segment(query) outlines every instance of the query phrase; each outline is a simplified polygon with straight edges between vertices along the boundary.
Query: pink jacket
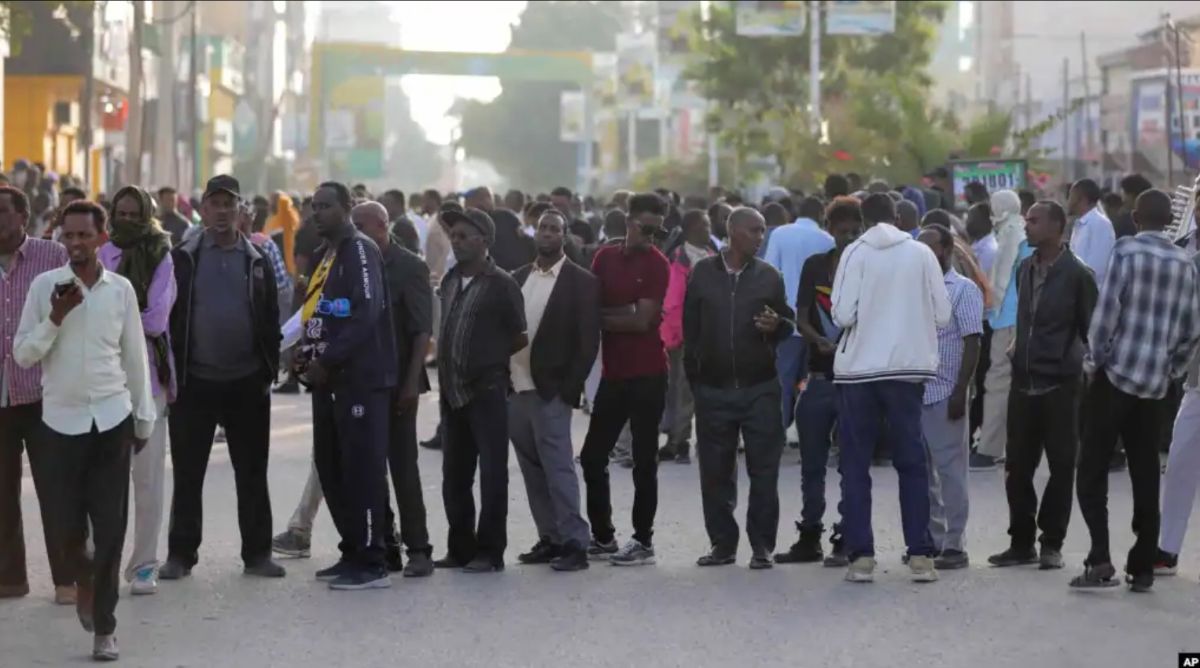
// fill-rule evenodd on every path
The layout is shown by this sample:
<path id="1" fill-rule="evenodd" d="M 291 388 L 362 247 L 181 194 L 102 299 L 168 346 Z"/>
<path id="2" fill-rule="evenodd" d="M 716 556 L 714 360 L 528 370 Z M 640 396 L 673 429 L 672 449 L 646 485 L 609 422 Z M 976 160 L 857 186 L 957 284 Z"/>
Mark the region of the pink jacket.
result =
<path id="1" fill-rule="evenodd" d="M 682 243 L 669 254 L 670 270 L 668 288 L 664 299 L 662 321 L 660 325 L 660 336 L 666 350 L 673 350 L 683 346 L 683 309 L 691 263 Z M 713 254 L 710 250 L 709 255 Z"/>

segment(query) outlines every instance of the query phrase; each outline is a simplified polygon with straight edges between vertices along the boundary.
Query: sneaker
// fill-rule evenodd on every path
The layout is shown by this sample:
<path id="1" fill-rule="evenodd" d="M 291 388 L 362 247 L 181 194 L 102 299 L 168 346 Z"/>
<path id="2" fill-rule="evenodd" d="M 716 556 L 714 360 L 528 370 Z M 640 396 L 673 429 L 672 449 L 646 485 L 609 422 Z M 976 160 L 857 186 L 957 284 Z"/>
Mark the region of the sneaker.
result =
<path id="1" fill-rule="evenodd" d="M 1137 575 L 1131 574 L 1126 574 L 1126 583 L 1131 591 L 1137 593 L 1149 593 L 1152 589 L 1154 581 L 1154 577 L 1153 573 L 1142 573 Z"/>
<path id="2" fill-rule="evenodd" d="M 590 567 L 587 551 L 580 545 L 572 541 L 565 547 L 561 550 L 559 555 L 550 562 L 550 566 L 553 570 L 561 572 L 570 572 L 586 570 Z"/>
<path id="3" fill-rule="evenodd" d="M 998 468 L 999 462 L 997 458 L 986 455 L 976 452 L 971 452 L 969 456 L 969 471 L 992 471 Z"/>
<path id="4" fill-rule="evenodd" d="M 873 574 L 876 564 L 875 558 L 863 556 L 856 559 L 848 566 L 845 576 L 846 581 L 858 583 L 868 583 L 873 582 Z"/>
<path id="5" fill-rule="evenodd" d="M 561 554 L 561 549 L 553 544 L 549 540 L 542 538 L 529 551 L 518 556 L 518 561 L 523 564 L 549 564 Z"/>
<path id="6" fill-rule="evenodd" d="M 912 577 L 913 581 L 923 583 L 938 581 L 938 574 L 935 565 L 934 559 L 928 556 L 920 555 L 911 555 L 908 564 Z"/>
<path id="7" fill-rule="evenodd" d="M 169 557 L 168 560 L 160 567 L 158 575 L 160 580 L 177 580 L 191 575 L 191 567 Z"/>
<path id="8" fill-rule="evenodd" d="M 94 639 L 93 652 L 92 657 L 94 661 L 101 662 L 110 662 L 119 660 L 119 650 L 115 636 L 110 634 L 108 635 L 96 635 Z"/>
<path id="9" fill-rule="evenodd" d="M 1157 552 L 1157 556 L 1154 563 L 1153 572 L 1155 576 L 1173 576 L 1177 574 L 1178 570 L 1178 555 L 1166 552 L 1160 548 Z"/>
<path id="10" fill-rule="evenodd" d="M 940 570 L 952 570 L 966 568 L 969 566 L 969 557 L 964 551 L 956 550 L 942 550 L 944 551 L 933 560 L 934 567 Z"/>
<path id="11" fill-rule="evenodd" d="M 300 386 L 297 380 L 290 380 L 277 386 L 273 391 L 275 394 L 288 395 L 293 395 L 300 394 Z"/>
<path id="12" fill-rule="evenodd" d="M 840 525 L 835 523 L 832 528 L 830 540 L 831 544 L 831 553 L 823 560 L 823 566 L 829 568 L 841 568 L 848 567 L 850 562 L 845 552 L 844 539 L 841 533 Z"/>
<path id="13" fill-rule="evenodd" d="M 496 562 L 485 556 L 479 555 L 461 569 L 465 573 L 479 574 L 486 573 L 498 573 L 504 571 L 504 564 L 501 562 Z"/>
<path id="14" fill-rule="evenodd" d="M 442 442 L 440 436 L 436 434 L 434 436 L 427 440 L 419 442 L 420 447 L 432 450 L 442 450 Z"/>
<path id="15" fill-rule="evenodd" d="M 1085 563 L 1084 573 L 1072 579 L 1069 586 L 1073 588 L 1089 589 L 1096 588 L 1108 588 L 1115 587 L 1119 584 L 1115 578 L 1116 573 L 1115 569 L 1111 563 L 1095 565 L 1089 565 Z"/>
<path id="16" fill-rule="evenodd" d="M 388 572 L 401 572 L 404 567 L 400 546 L 397 544 L 390 544 L 385 546 L 385 561 Z"/>
<path id="17" fill-rule="evenodd" d="M 765 570 L 773 568 L 774 562 L 770 553 L 764 550 L 760 551 L 756 550 L 752 555 L 749 565 L 750 570 Z"/>
<path id="18" fill-rule="evenodd" d="M 619 548 L 615 538 L 602 544 L 593 538 L 590 543 L 587 552 L 589 559 L 598 560 L 608 560 L 610 557 L 618 552 Z"/>
<path id="19" fill-rule="evenodd" d="M 311 541 L 309 536 L 304 535 L 292 529 L 283 532 L 272 539 L 272 551 L 278 554 L 294 558 L 310 558 Z"/>
<path id="20" fill-rule="evenodd" d="M 56 586 L 54 600 L 56 605 L 60 605 L 64 606 L 71 605 L 75 605 L 77 601 L 77 588 L 73 585 Z"/>
<path id="21" fill-rule="evenodd" d="M 369 569 L 357 568 L 352 568 L 345 571 L 336 578 L 329 582 L 329 588 L 333 590 L 350 591 L 390 588 L 391 581 L 386 568 Z"/>
<path id="22" fill-rule="evenodd" d="M 403 572 L 403 577 L 427 577 L 432 575 L 434 571 L 434 564 L 430 556 L 424 553 L 410 555 L 408 563 Z"/>
<path id="23" fill-rule="evenodd" d="M 691 460 L 689 452 L 685 443 L 685 447 L 675 456 L 674 461 L 677 464 L 686 465 L 691 463 Z"/>
<path id="24" fill-rule="evenodd" d="M 1060 550 L 1053 548 L 1048 548 L 1043 546 L 1039 558 L 1039 570 L 1061 570 L 1064 566 L 1063 558 Z"/>
<path id="25" fill-rule="evenodd" d="M 244 566 L 244 574 L 248 576 L 267 578 L 283 578 L 286 574 L 286 570 L 281 566 L 268 557 Z"/>
<path id="26" fill-rule="evenodd" d="M 343 560 L 339 560 L 337 563 L 330 567 L 319 570 L 315 574 L 315 579 L 319 581 L 330 582 L 351 570 L 351 564 Z"/>
<path id="27" fill-rule="evenodd" d="M 137 570 L 130 586 L 130 591 L 131 595 L 152 595 L 157 593 L 158 585 L 158 580 L 155 567 L 151 566 Z"/>
<path id="28" fill-rule="evenodd" d="M 676 458 L 677 452 L 675 445 L 673 443 L 669 443 L 659 448 L 658 453 L 658 461 L 663 462 L 671 461 Z"/>
<path id="29" fill-rule="evenodd" d="M 631 566 L 652 565 L 656 563 L 655 553 L 653 547 L 643 545 L 640 541 L 631 538 L 623 547 L 610 557 L 610 562 L 615 566 Z"/>
<path id="30" fill-rule="evenodd" d="M 1037 553 L 1033 548 L 1023 549 L 1011 547 L 1003 552 L 993 555 L 988 558 L 988 562 L 993 566 L 998 567 L 1008 567 L 1038 563 L 1039 559 Z"/>
<path id="31" fill-rule="evenodd" d="M 785 552 L 776 554 L 773 560 L 777 563 L 817 563 L 823 560 L 824 554 L 820 543 L 821 531 L 817 531 L 801 529 L 799 540 Z"/>
<path id="32" fill-rule="evenodd" d="M 723 554 L 719 552 L 714 548 L 710 553 L 703 555 L 697 559 L 697 566 L 704 567 L 730 565 L 736 562 L 736 554 Z"/>

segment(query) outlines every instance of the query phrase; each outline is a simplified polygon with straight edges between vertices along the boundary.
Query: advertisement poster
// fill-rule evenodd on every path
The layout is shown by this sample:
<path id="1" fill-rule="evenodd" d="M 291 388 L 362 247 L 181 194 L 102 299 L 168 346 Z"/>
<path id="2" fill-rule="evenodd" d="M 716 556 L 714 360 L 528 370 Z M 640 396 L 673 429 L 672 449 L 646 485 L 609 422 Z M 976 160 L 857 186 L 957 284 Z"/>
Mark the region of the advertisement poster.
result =
<path id="1" fill-rule="evenodd" d="M 736 1 L 736 14 L 737 34 L 746 37 L 779 37 L 798 36 L 804 33 L 806 26 L 806 19 L 808 10 L 806 2 L 783 1 L 764 1 Z"/>
<path id="2" fill-rule="evenodd" d="M 560 96 L 560 141 L 571 143 L 582 141 L 584 136 L 585 117 L 584 98 L 582 91 L 561 91 Z"/>
<path id="3" fill-rule="evenodd" d="M 1027 162 L 1023 160 L 964 160 L 952 163 L 951 167 L 956 207 L 967 208 L 965 190 L 966 184 L 977 181 L 985 185 L 990 193 L 1002 190 L 1018 190 L 1026 187 Z"/>
<path id="4" fill-rule="evenodd" d="M 892 0 L 831 0 L 826 2 L 825 33 L 832 35 L 875 35 L 895 32 L 895 19 L 896 3 Z"/>
<path id="5" fill-rule="evenodd" d="M 655 102 L 657 58 L 656 35 L 651 32 L 634 34 L 628 33 L 617 36 L 617 52 L 618 98 L 621 109 L 627 111 L 653 107 Z"/>

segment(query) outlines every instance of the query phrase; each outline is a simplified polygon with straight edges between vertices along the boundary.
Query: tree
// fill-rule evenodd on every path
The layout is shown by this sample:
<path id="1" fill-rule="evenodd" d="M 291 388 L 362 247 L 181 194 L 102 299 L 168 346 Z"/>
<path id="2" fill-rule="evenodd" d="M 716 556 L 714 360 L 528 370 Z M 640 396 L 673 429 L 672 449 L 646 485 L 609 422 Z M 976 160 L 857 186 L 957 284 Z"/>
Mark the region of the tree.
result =
<path id="1" fill-rule="evenodd" d="M 10 52 L 13 56 L 19 54 L 24 40 L 29 37 L 33 27 L 33 16 L 29 0 L 0 0 L 0 37 L 9 41 Z M 54 2 L 43 3 L 53 7 L 52 13 L 57 15 L 61 9 L 65 8 L 71 12 L 76 12 L 90 9 L 93 4 L 92 0 L 62 0 Z"/>
<path id="2" fill-rule="evenodd" d="M 526 189 L 545 189 L 573 183 L 577 165 L 577 146 L 559 141 L 559 98 L 562 91 L 574 88 L 573 84 L 552 82 L 504 81 L 501 95 L 488 104 L 470 100 L 461 105 L 462 133 L 461 144 L 467 154 L 487 161 L 515 187 Z M 514 27 L 510 49 L 612 52 L 615 48 L 616 36 L 628 22 L 626 2 L 530 2 L 520 18 L 520 23 Z"/>

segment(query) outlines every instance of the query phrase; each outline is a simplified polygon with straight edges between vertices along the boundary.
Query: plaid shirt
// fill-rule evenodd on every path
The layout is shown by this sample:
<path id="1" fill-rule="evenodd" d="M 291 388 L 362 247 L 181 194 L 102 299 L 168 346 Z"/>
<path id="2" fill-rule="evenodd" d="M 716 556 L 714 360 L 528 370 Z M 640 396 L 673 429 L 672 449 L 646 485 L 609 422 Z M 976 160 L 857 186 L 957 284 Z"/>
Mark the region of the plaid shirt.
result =
<path id="1" fill-rule="evenodd" d="M 1142 232 L 1117 241 L 1089 330 L 1090 367 L 1104 372 L 1117 390 L 1142 398 L 1155 399 L 1165 396 L 1169 380 L 1183 375 L 1188 361 L 1200 338 L 1200 297 L 1197 270 L 1186 250 L 1175 247 L 1165 233 Z"/>
<path id="2" fill-rule="evenodd" d="M 295 289 L 281 252 L 273 240 L 264 236 L 260 239 L 257 233 L 252 240 L 270 261 L 276 280 L 278 292 L 287 294 Z"/>
<path id="3" fill-rule="evenodd" d="M 982 334 L 983 314 L 984 309 L 982 292 L 973 281 L 951 269 L 945 273 L 944 281 L 952 309 L 952 318 L 948 325 L 937 330 L 939 361 L 936 379 L 925 383 L 923 405 L 932 405 L 947 400 L 953 392 L 963 360 L 965 337 Z"/>
<path id="4" fill-rule="evenodd" d="M 37 275 L 65 265 L 68 260 L 66 249 L 57 242 L 28 237 L 16 251 L 14 260 L 8 271 L 0 274 L 0 396 L 0 407 L 21 405 L 40 401 L 42 394 L 40 365 L 25 369 L 16 364 L 12 354 L 15 335 L 30 286 Z"/>

